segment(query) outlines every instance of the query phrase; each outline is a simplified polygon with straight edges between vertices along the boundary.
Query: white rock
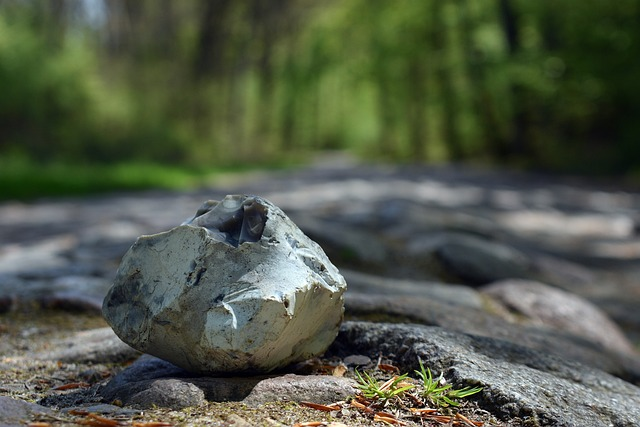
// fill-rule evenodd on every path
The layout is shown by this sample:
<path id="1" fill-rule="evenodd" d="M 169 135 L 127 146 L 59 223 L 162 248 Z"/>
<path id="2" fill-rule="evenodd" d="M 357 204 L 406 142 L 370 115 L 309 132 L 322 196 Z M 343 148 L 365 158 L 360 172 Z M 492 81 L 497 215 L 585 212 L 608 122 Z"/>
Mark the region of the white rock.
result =
<path id="1" fill-rule="evenodd" d="M 226 196 L 221 202 L 209 201 L 200 208 L 193 219 L 167 232 L 139 237 L 123 258 L 115 280 L 104 301 L 103 314 L 118 336 L 134 348 L 169 361 L 187 370 L 202 373 L 229 372 L 265 372 L 323 353 L 335 338 L 343 316 L 343 292 L 347 289 L 344 279 L 319 246 L 305 235 L 278 207 L 259 196 Z"/>

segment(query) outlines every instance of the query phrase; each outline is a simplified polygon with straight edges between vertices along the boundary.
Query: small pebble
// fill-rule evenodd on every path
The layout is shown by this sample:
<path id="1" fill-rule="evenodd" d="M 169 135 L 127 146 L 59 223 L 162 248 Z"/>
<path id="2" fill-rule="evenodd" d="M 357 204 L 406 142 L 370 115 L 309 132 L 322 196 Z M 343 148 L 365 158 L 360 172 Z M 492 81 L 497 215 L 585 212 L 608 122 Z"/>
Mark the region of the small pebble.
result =
<path id="1" fill-rule="evenodd" d="M 362 355 L 351 355 L 344 358 L 343 361 L 347 366 L 363 366 L 367 365 L 371 363 L 371 359 L 369 357 Z"/>

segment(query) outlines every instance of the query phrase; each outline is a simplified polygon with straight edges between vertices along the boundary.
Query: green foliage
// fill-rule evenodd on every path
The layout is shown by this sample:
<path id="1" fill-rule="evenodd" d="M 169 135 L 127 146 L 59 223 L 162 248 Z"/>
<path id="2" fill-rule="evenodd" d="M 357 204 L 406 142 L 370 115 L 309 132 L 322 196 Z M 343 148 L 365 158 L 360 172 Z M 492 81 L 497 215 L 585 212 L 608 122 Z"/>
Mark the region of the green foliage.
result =
<path id="1" fill-rule="evenodd" d="M 429 368 L 425 368 L 421 360 L 419 360 L 420 370 L 414 371 L 421 381 L 419 386 L 413 384 L 407 374 L 397 375 L 385 381 L 380 381 L 367 372 L 361 373 L 357 370 L 355 371 L 358 381 L 358 387 L 365 398 L 378 401 L 384 404 L 394 399 L 401 399 L 405 394 L 411 390 L 415 391 L 417 395 L 427 400 L 437 407 L 443 408 L 451 406 L 459 406 L 459 400 L 478 393 L 483 389 L 480 387 L 471 387 L 467 386 L 460 389 L 454 389 L 452 385 L 446 383 L 442 374 L 438 377 L 434 378 Z"/>
<path id="2" fill-rule="evenodd" d="M 381 383 L 366 372 L 364 372 L 364 377 L 360 372 L 356 370 L 356 374 L 358 378 L 359 383 L 357 387 L 361 390 L 363 395 L 368 398 L 373 399 L 380 400 L 384 402 L 401 396 L 406 392 L 414 388 L 414 385 L 406 383 L 409 374 L 395 376 L 389 380 Z"/>
<path id="3" fill-rule="evenodd" d="M 44 165 L 35 162 L 24 156 L 13 155 L 0 158 L 0 200 L 19 199 L 30 199 L 45 195 L 54 196 L 83 195 L 116 190 L 139 190 L 151 188 L 177 189 L 195 186 L 216 178 L 213 170 L 205 172 L 150 163 L 136 162 L 123 162 L 105 165 L 50 162 Z"/>
<path id="4" fill-rule="evenodd" d="M 30 152 L 33 157 L 47 158 L 72 149 L 78 143 L 79 135 L 88 130 L 88 110 L 93 107 L 86 84 L 88 75 L 83 73 L 82 54 L 71 47 L 55 55 L 50 55 L 47 46 L 31 31 L 18 21 L 10 23 L 0 16 L 0 111 L 0 127 L 3 133 L 2 148 Z"/>
<path id="5" fill-rule="evenodd" d="M 154 107 L 138 105 L 133 95 L 116 86 L 110 87 L 100 78 L 97 59 L 87 44 L 80 39 L 70 39 L 60 47 L 53 46 L 31 28 L 28 15 L 24 13 L 15 15 L 11 21 L 0 15 L 0 126 L 2 137 L 0 144 L 0 154 L 6 157 L 16 154 L 29 157 L 42 164 L 60 162 L 99 162 L 130 159 L 141 161 L 172 161 L 186 158 L 178 133 L 158 114 L 148 114 Z"/>
<path id="6" fill-rule="evenodd" d="M 422 381 L 422 389 L 420 393 L 422 397 L 426 398 L 438 407 L 459 406 L 458 400 L 472 395 L 482 391 L 482 387 L 476 387 L 472 388 L 467 386 L 461 389 L 453 389 L 452 385 L 445 382 L 442 372 L 438 378 L 433 378 L 432 374 L 429 368 L 425 368 L 421 360 L 419 360 L 420 367 L 420 371 L 414 371 Z"/>
<path id="7" fill-rule="evenodd" d="M 84 2 L 16 1 L 0 3 L 0 156 L 24 155 L 40 164 L 129 162 L 158 163 L 202 167 L 244 163 L 262 164 L 323 149 L 349 149 L 365 157 L 390 161 L 470 161 L 540 169 L 589 173 L 640 174 L 640 121 L 640 79 L 640 25 L 640 0 L 570 0 L 564 1 L 428 0 L 402 3 L 355 0 L 318 2 L 306 0 L 211 2 L 207 0 L 186 0 L 179 2 L 137 2 L 130 8 L 121 0 L 110 0 L 103 22 L 79 18 Z"/>

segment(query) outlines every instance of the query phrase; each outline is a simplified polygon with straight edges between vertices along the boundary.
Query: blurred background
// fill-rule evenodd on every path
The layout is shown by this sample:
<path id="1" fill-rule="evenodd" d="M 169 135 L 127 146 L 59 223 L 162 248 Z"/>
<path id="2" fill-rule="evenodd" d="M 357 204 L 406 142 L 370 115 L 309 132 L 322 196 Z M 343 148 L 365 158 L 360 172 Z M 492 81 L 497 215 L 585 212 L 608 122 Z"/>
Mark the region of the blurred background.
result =
<path id="1" fill-rule="evenodd" d="M 322 150 L 341 150 L 368 161 L 435 163 L 450 162 L 640 179 L 640 0 L 401 0 L 0 0 L 0 199 L 151 186 L 179 187 L 191 185 L 214 171 L 297 164 Z"/>

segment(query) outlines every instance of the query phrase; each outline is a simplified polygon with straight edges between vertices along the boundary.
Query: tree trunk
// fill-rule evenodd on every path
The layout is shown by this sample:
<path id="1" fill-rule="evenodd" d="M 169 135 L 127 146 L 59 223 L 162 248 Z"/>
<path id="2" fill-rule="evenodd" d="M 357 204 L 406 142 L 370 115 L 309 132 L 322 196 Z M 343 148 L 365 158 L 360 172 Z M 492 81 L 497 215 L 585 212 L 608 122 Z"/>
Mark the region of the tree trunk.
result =
<path id="1" fill-rule="evenodd" d="M 522 87 L 520 83 L 511 83 L 511 91 L 512 103 L 515 107 L 515 112 L 513 118 L 513 124 L 508 146 L 504 153 L 496 153 L 505 160 L 517 158 L 526 158 L 531 152 L 530 148 L 531 142 L 529 139 L 529 113 L 526 98 L 526 89 Z M 520 29 L 519 17 L 514 9 L 512 0 L 500 0 L 499 5 L 503 31 L 508 48 L 509 58 L 509 63 L 517 63 L 517 56 L 521 50 Z"/>
<path id="2" fill-rule="evenodd" d="M 196 52 L 193 64 L 193 75 L 198 81 L 208 76 L 221 77 L 227 72 L 224 59 L 226 42 L 225 37 L 225 20 L 232 4 L 232 0 L 202 0 L 202 14 L 199 29 L 199 35 Z"/>

